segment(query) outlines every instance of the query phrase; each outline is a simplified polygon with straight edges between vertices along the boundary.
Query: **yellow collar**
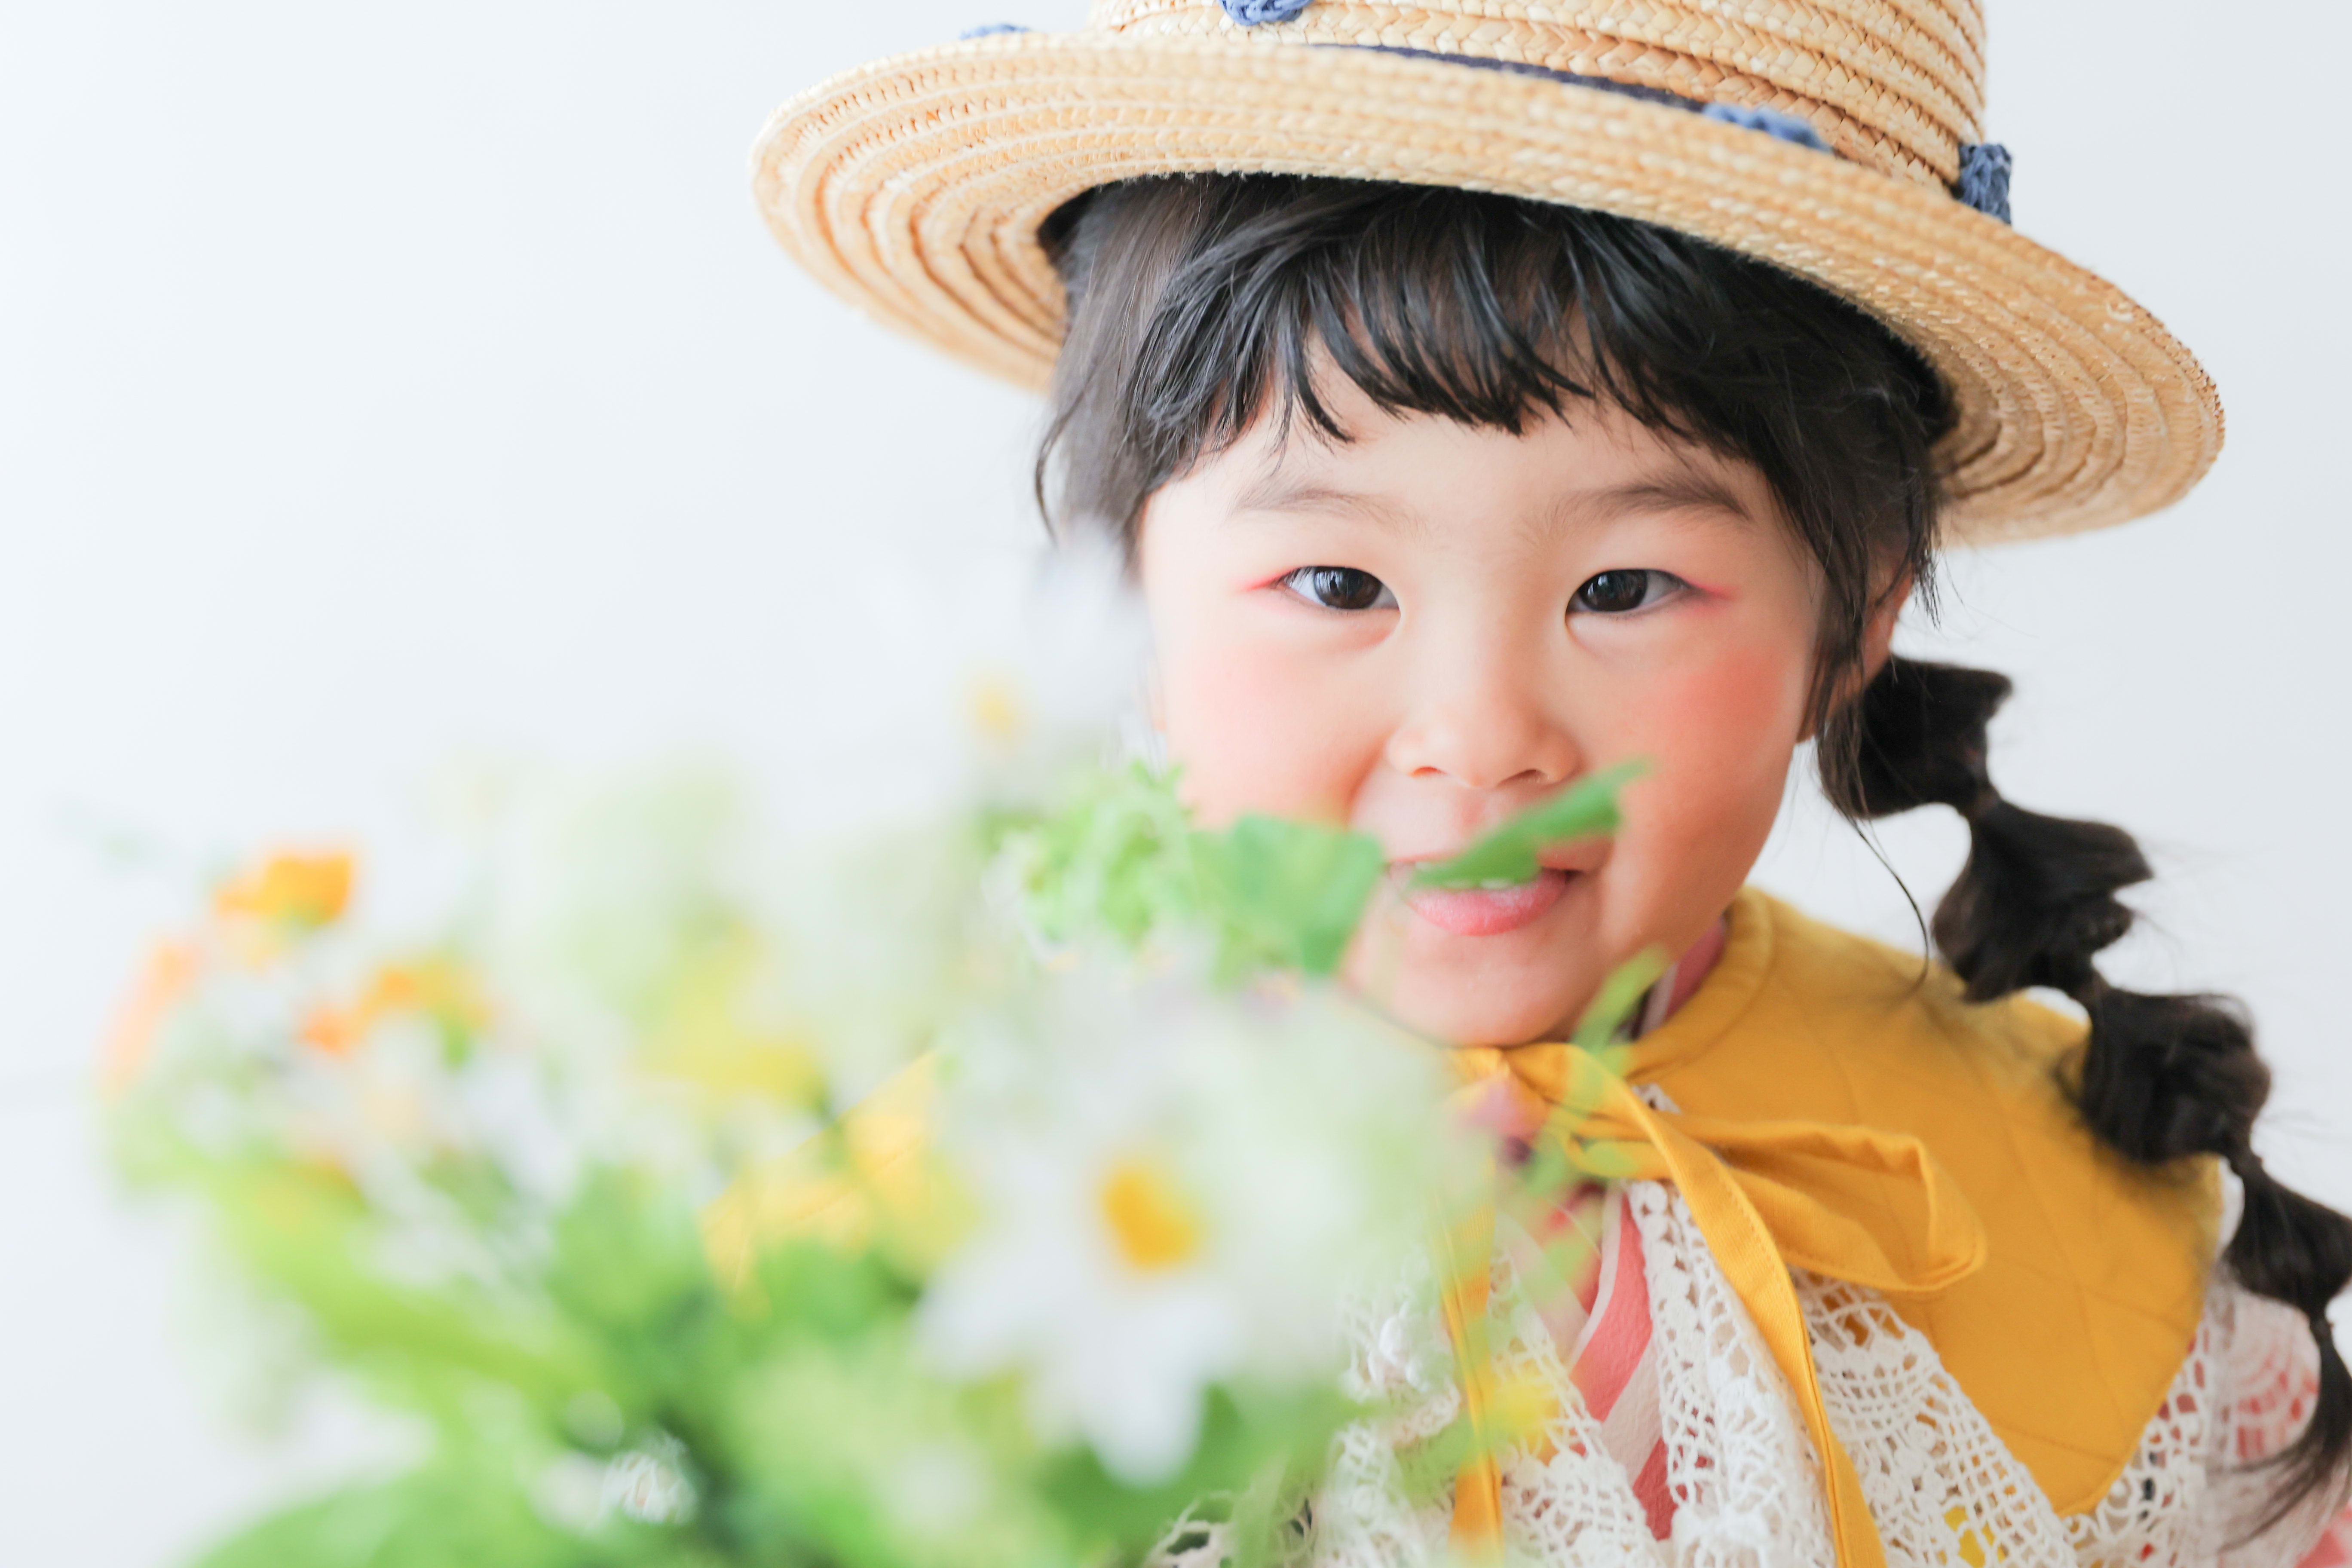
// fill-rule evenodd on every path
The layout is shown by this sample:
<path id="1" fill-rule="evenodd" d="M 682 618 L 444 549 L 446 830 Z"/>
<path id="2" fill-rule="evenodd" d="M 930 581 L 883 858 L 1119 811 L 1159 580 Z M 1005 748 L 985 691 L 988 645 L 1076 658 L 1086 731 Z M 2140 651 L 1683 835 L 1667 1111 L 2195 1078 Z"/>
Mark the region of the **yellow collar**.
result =
<path id="1" fill-rule="evenodd" d="M 1934 1295 L 1889 1294 L 1894 1309 L 1928 1338 L 1960 1387 L 2063 1516 L 2095 1508 L 2131 1460 L 2187 1356 L 2200 1321 L 2217 1237 L 2219 1179 L 2210 1160 L 2150 1172 L 2098 1145 L 2071 1108 L 2063 1087 L 2084 1037 L 2082 1024 L 2021 997 L 1972 1006 L 1945 969 L 1815 922 L 1752 889 L 1734 902 L 1727 947 L 1702 987 L 1674 1016 L 1634 1046 L 1625 1076 L 1635 1084 L 1656 1084 L 1687 1117 L 1723 1122 L 1809 1121 L 1919 1140 L 1983 1226 L 1984 1265 Z M 1895 1175 L 1855 1172 L 1840 1203 L 1875 1202 L 1889 1215 L 1917 1212 L 1920 1187 Z M 1927 1267 L 1924 1228 L 1914 1223 L 1887 1228 L 1896 1267 L 1910 1273 Z"/>

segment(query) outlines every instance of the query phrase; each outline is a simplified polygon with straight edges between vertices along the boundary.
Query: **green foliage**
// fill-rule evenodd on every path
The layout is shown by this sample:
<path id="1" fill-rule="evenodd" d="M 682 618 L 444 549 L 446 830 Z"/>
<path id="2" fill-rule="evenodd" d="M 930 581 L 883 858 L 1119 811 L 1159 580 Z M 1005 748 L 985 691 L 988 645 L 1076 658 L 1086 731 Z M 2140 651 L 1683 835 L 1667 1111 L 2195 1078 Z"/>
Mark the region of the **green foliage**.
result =
<path id="1" fill-rule="evenodd" d="M 1243 818 L 1223 834 L 1195 833 L 1191 843 L 1202 895 L 1220 934 L 1220 970 L 1230 977 L 1260 970 L 1290 971 L 1321 978 L 1334 973 L 1386 868 L 1385 856 L 1377 841 L 1362 835 L 1253 815 Z"/>
<path id="2" fill-rule="evenodd" d="M 242 1160 L 192 1171 L 189 1180 L 205 1196 L 229 1252 L 257 1284 L 304 1308 L 313 1329 L 331 1353 L 368 1378 L 381 1399 L 426 1412 L 450 1409 L 478 1382 L 489 1381 L 545 1402 L 581 1382 L 593 1363 L 593 1348 L 572 1323 L 517 1283 L 464 1272 L 428 1283 L 407 1279 L 384 1266 L 394 1238 L 349 1181 L 327 1167 Z"/>
<path id="3" fill-rule="evenodd" d="M 197 1568 L 449 1568 L 456 1564 L 497 1564 L 500 1568 L 583 1568 L 652 1559 L 608 1552 L 543 1522 L 520 1488 L 488 1477 L 449 1458 L 389 1482 L 356 1487 L 281 1513 L 209 1552 Z"/>
<path id="4" fill-rule="evenodd" d="M 1213 944 L 1217 973 L 1229 983 L 1271 969 L 1323 977 L 1335 971 L 1386 867 L 1381 846 L 1367 835 L 1254 815 L 1220 832 L 1195 828 L 1176 793 L 1174 774 L 1136 764 L 1095 782 L 1066 811 L 1022 826 L 1008 836 L 1033 922 L 1049 940 L 1066 942 L 1104 933 L 1131 948 L 1204 937 Z"/>
<path id="5" fill-rule="evenodd" d="M 1538 874 L 1540 853 L 1554 847 L 1613 834 L 1622 824 L 1620 798 L 1625 786 L 1645 772 L 1645 763 L 1626 763 L 1583 779 L 1566 791 L 1522 813 L 1481 837 L 1461 855 L 1424 868 L 1414 879 L 1418 886 L 1457 889 L 1528 882 Z"/>
<path id="6" fill-rule="evenodd" d="M 1109 934 L 1131 948 L 1192 931 L 1213 940 L 1220 974 L 1230 981 L 1269 969 L 1324 977 L 1335 972 L 1386 868 L 1378 840 L 1348 830 L 1259 816 L 1244 816 L 1223 832 L 1194 828 L 1177 794 L 1175 773 L 1136 764 L 1099 776 L 1058 815 L 1008 826 L 1006 833 L 1032 921 L 1047 939 L 1066 942 L 1091 934 Z M 1545 849 L 1614 833 L 1622 824 L 1621 795 L 1646 767 L 1636 762 L 1599 773 L 1507 820 L 1455 858 L 1426 867 L 1413 879 L 1417 886 L 1454 889 L 1525 882 L 1536 876 Z"/>
<path id="7" fill-rule="evenodd" d="M 1270 1400 L 1221 1388 L 1212 1393 L 1197 1452 L 1182 1470 L 1156 1486 L 1131 1489 L 1110 1479 L 1089 1451 L 1073 1448 L 1059 1456 L 1045 1479 L 1045 1494 L 1103 1548 L 1122 1542 L 1150 1542 L 1175 1519 L 1205 1498 L 1228 1499 L 1230 1520 L 1269 1535 L 1295 1499 L 1295 1482 L 1311 1472 L 1343 1424 L 1361 1413 L 1333 1388 Z"/>
<path id="8" fill-rule="evenodd" d="M 1514 1197 L 1521 1215 L 1530 1218 L 1546 1211 L 1580 1181 L 1587 1178 L 1613 1179 L 1623 1175 L 1610 1151 L 1582 1137 L 1581 1123 L 1597 1107 L 1572 1092 L 1552 1110 L 1543 1131 L 1531 1142 L 1531 1154 L 1518 1174 Z M 1668 965 L 1664 955 L 1651 948 L 1610 975 L 1581 1017 L 1571 1041 L 1612 1075 L 1621 1072 L 1627 1051 L 1621 1042 L 1634 1014 Z M 1536 1267 L 1558 1279 L 1568 1279 L 1585 1244 L 1571 1234 L 1541 1249 Z"/>
<path id="9" fill-rule="evenodd" d="M 1106 936 L 1131 948 L 1197 922 L 1203 914 L 1201 891 L 1190 854 L 1195 832 L 1168 773 L 1137 763 L 1088 777 L 1076 785 L 1064 810 L 1007 820 L 998 826 L 1005 858 L 1017 875 L 1024 913 L 1044 937 L 1057 943 Z"/>

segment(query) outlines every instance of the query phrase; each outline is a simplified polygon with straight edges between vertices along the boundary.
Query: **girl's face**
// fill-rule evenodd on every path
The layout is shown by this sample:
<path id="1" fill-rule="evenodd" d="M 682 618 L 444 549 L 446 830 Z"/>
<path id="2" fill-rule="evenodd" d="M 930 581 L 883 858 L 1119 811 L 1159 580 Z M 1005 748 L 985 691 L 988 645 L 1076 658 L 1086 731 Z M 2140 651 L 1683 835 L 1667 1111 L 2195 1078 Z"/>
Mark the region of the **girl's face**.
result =
<path id="1" fill-rule="evenodd" d="M 1334 446 L 1303 434 L 1277 446 L 1269 422 L 1150 498 L 1140 529 L 1139 574 L 1156 639 L 1158 717 L 1192 806 L 1212 825 L 1251 812 L 1344 824 L 1381 841 L 1391 870 L 1349 961 L 1349 975 L 1411 1026 L 1457 1044 L 1511 1044 L 1563 1035 L 1613 969 L 1650 946 L 1678 954 L 1702 937 L 1741 886 L 1773 824 L 1806 720 L 1821 592 L 1817 569 L 1787 532 L 1769 488 L 1752 468 L 1655 434 L 1610 406 L 1580 406 L 1517 437 L 1430 416 L 1388 416 L 1342 376 L 1323 395 L 1354 441 Z M 1651 771 L 1627 792 L 1625 829 L 1612 841 L 1561 846 L 1528 886 L 1444 894 L 1407 890 L 1415 866 L 1457 853 L 1485 830 L 1593 771 L 1639 758 Z"/>

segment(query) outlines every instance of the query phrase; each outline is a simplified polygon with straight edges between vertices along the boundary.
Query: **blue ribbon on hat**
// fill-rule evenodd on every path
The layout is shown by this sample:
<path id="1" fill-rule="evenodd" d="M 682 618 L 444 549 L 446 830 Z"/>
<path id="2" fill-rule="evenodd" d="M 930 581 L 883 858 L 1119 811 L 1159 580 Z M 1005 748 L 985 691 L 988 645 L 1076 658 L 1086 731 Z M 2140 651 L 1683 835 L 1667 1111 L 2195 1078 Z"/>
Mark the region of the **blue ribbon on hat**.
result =
<path id="1" fill-rule="evenodd" d="M 2012 223 L 2011 184 L 2014 163 L 2013 155 L 2004 144 L 1964 144 L 1960 149 L 1959 174 L 1954 193 L 1965 205 L 2005 223 Z"/>
<path id="2" fill-rule="evenodd" d="M 1834 151 L 1811 122 L 1793 115 L 1764 108 L 1714 102 L 1697 108 L 1703 119 L 1761 132 L 1794 144 L 1826 153 Z"/>
<path id="3" fill-rule="evenodd" d="M 1626 96 L 1699 114 L 1702 118 L 1769 135 L 1786 142 L 1834 155 L 1834 151 L 1813 125 L 1801 117 L 1765 108 L 1695 100 L 1666 90 L 1561 71 L 1526 63 L 1389 46 L 1365 45 L 1328 45 L 1317 47 L 1360 48 L 1555 80 L 1565 84 Z M 2007 147 L 1998 143 L 1963 144 L 1959 150 L 1959 174 L 1952 193 L 1961 203 L 2005 224 L 2012 222 L 2010 191 L 2014 158 Z M 1227 16 L 1241 26 L 1254 26 L 1291 21 L 1310 6 L 1315 0 L 1218 0 Z M 1012 24 L 994 24 L 971 29 L 961 36 L 967 39 L 1029 30 Z"/>

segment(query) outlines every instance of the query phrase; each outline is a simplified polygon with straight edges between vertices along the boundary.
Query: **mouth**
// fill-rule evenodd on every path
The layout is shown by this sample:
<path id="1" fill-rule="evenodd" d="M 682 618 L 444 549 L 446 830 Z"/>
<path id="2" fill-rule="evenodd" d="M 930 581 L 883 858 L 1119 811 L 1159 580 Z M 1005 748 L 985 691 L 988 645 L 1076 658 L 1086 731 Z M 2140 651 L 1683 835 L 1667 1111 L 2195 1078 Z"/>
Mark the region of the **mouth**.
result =
<path id="1" fill-rule="evenodd" d="M 1475 937 L 1501 935 L 1530 926 L 1555 908 L 1578 884 L 1587 880 L 1611 860 L 1612 845 L 1606 839 L 1588 839 L 1554 847 L 1538 857 L 1542 867 L 1532 880 L 1456 889 L 1415 886 L 1415 876 L 1428 862 L 1417 856 L 1392 861 L 1390 870 L 1391 884 L 1412 912 L 1450 934 Z"/>
<path id="2" fill-rule="evenodd" d="M 1409 883 L 1410 867 L 1400 879 L 1403 900 L 1416 916 L 1454 935 L 1475 937 L 1494 936 L 1522 929 L 1542 918 L 1564 898 L 1571 882 L 1585 873 L 1550 868 L 1540 870 L 1532 881 L 1470 889 L 1413 888 Z"/>

